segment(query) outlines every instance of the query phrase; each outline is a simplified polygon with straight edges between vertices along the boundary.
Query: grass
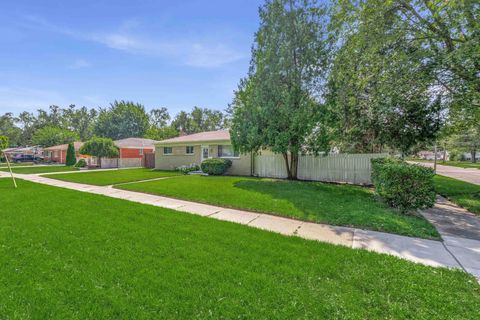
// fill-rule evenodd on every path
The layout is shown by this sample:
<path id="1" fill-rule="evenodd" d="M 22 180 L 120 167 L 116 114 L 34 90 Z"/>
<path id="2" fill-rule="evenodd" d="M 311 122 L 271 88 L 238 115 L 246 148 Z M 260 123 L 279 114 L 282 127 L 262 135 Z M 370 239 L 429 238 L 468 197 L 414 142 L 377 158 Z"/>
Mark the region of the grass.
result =
<path id="1" fill-rule="evenodd" d="M 434 176 L 435 186 L 437 193 L 445 197 L 464 208 L 473 213 L 480 214 L 480 186 L 459 180 L 439 175 Z"/>
<path id="2" fill-rule="evenodd" d="M 429 238 L 439 238 L 436 229 L 423 218 L 415 216 L 402 215 L 388 208 L 383 204 L 375 201 L 372 190 L 358 186 L 329 184 L 317 182 L 295 182 L 280 180 L 264 179 L 241 177 L 181 176 L 169 179 L 118 186 L 118 188 L 149 193 L 221 206 L 275 214 L 304 220 L 337 225 L 357 227 L 416 237 Z"/>
<path id="3" fill-rule="evenodd" d="M 117 184 L 158 178 L 176 176 L 181 174 L 175 171 L 164 171 L 141 168 L 136 169 L 132 169 L 91 172 L 77 173 L 49 176 L 49 178 L 60 180 L 101 186 Z"/>
<path id="4" fill-rule="evenodd" d="M 77 171 L 78 169 L 74 167 L 68 166 L 53 165 L 51 166 L 35 166 L 19 168 L 12 168 L 13 173 L 24 174 L 38 174 L 47 173 L 60 172 L 73 171 Z M 1 167 L 0 171 L 9 171 L 8 168 Z"/>
<path id="5" fill-rule="evenodd" d="M 480 169 L 480 162 L 474 163 L 466 161 L 448 161 L 444 162 L 441 160 L 437 160 L 437 164 L 440 165 L 451 166 L 463 168 L 473 168 Z M 419 162 L 432 163 L 433 165 L 433 160 L 423 160 L 415 159 L 411 161 L 414 161 Z"/>
<path id="6" fill-rule="evenodd" d="M 34 165 L 33 162 L 29 162 L 25 163 L 10 163 L 11 168 L 12 167 L 21 166 L 32 166 Z M 1 162 L 0 164 L 0 168 L 5 167 L 9 168 L 8 167 L 7 163 Z"/>
<path id="7" fill-rule="evenodd" d="M 71 319 L 207 319 L 327 319 L 480 319 L 480 285 L 470 276 L 460 271 L 428 267 L 380 254 L 275 234 L 245 226 L 117 199 L 32 183 L 20 180 L 18 189 L 12 189 L 9 179 L 0 179 L 0 284 L 0 318 Z"/>

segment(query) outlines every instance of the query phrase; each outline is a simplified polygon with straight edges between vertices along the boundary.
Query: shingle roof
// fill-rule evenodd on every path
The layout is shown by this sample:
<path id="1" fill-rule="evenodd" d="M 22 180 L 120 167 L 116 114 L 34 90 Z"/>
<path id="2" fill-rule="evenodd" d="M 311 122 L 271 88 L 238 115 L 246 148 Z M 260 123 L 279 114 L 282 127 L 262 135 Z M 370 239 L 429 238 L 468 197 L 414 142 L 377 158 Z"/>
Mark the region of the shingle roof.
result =
<path id="1" fill-rule="evenodd" d="M 68 144 L 61 144 L 63 145 L 59 145 L 48 147 L 43 149 L 47 151 L 62 150 L 67 150 L 68 148 Z M 74 142 L 74 148 L 77 152 L 83 145 L 83 142 Z"/>
<path id="2" fill-rule="evenodd" d="M 114 141 L 115 146 L 119 148 L 149 148 L 154 149 L 154 144 L 159 142 L 151 139 L 137 138 L 125 138 L 127 139 L 123 139 Z"/>
<path id="3" fill-rule="evenodd" d="M 178 137 L 164 140 L 158 142 L 158 144 L 183 143 L 197 142 L 220 141 L 230 141 L 230 135 L 229 130 L 219 130 L 217 131 L 210 131 L 204 132 L 188 135 Z"/>

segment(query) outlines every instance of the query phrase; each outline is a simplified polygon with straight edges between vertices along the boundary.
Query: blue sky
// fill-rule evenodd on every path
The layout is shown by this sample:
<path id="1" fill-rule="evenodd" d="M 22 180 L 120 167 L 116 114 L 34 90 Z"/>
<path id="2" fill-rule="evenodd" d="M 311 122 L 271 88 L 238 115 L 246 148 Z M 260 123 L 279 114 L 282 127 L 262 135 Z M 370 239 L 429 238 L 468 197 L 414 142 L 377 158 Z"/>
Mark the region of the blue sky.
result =
<path id="1" fill-rule="evenodd" d="M 198 106 L 222 110 L 230 103 L 240 78 L 247 74 L 253 35 L 258 26 L 258 6 L 264 2 L 260 0 L 200 0 L 86 1 L 41 1 L 35 0 L 25 1 L 18 0 L 0 2 L 0 113 L 9 112 L 34 111 L 38 108 L 46 108 L 52 104 L 63 106 L 73 103 L 79 106 L 104 107 L 114 100 L 131 100 L 144 104 L 147 109 L 166 106 L 172 114 Z"/>

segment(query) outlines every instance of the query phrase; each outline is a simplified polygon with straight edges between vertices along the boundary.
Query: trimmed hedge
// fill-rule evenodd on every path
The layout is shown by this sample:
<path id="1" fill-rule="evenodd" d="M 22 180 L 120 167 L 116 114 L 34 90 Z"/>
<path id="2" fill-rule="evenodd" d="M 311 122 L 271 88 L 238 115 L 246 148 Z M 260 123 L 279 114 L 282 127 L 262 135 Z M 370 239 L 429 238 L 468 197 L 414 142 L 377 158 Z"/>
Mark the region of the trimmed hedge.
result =
<path id="1" fill-rule="evenodd" d="M 203 172 L 208 174 L 211 175 L 221 175 L 225 173 L 231 166 L 232 165 L 232 161 L 227 159 L 215 158 L 211 158 L 213 159 L 208 159 L 204 160 L 201 164 L 201 168 Z"/>
<path id="2" fill-rule="evenodd" d="M 434 205 L 436 196 L 435 194 L 433 177 L 434 173 L 432 169 L 416 165 L 412 165 L 402 161 L 390 158 L 381 158 L 377 159 L 372 159 L 372 180 L 377 194 L 383 198 L 390 206 L 399 209 L 403 214 L 416 209 L 432 207 Z"/>

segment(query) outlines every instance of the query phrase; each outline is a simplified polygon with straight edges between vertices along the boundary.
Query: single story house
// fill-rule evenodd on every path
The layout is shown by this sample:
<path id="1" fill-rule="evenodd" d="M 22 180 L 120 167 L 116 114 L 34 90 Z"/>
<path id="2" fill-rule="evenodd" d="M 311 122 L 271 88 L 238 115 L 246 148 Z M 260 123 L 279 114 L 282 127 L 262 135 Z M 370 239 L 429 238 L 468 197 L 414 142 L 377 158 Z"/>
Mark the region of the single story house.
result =
<path id="1" fill-rule="evenodd" d="M 131 167 L 140 167 L 144 166 L 144 155 L 155 152 L 155 143 L 159 141 L 154 140 L 141 138 L 128 138 L 114 141 L 115 146 L 119 149 L 119 158 L 118 167 L 122 168 Z"/>
<path id="2" fill-rule="evenodd" d="M 215 131 L 203 132 L 164 140 L 156 143 L 155 162 L 156 169 L 171 170 L 183 166 L 200 165 L 203 160 L 210 158 L 223 158 L 232 160 L 232 165 L 227 172 L 227 174 L 236 175 L 253 175 L 253 158 L 252 154 L 242 154 L 235 152 L 232 146 L 230 138 L 230 134 L 228 130 L 219 130 Z"/>
<path id="3" fill-rule="evenodd" d="M 63 144 L 59 145 L 53 146 L 46 148 L 44 148 L 44 156 L 45 160 L 54 162 L 62 164 L 66 164 L 66 157 L 68 146 L 68 144 Z M 81 158 L 90 159 L 91 157 L 80 155 L 79 151 L 83 144 L 83 142 L 74 142 L 74 147 L 77 161 Z"/>
<path id="4" fill-rule="evenodd" d="M 43 150 L 41 147 L 35 146 L 28 146 L 26 147 L 20 147 L 8 148 L 3 150 L 4 153 L 10 160 L 14 157 L 18 155 L 32 155 L 36 156 L 41 157 L 44 155 Z"/>

